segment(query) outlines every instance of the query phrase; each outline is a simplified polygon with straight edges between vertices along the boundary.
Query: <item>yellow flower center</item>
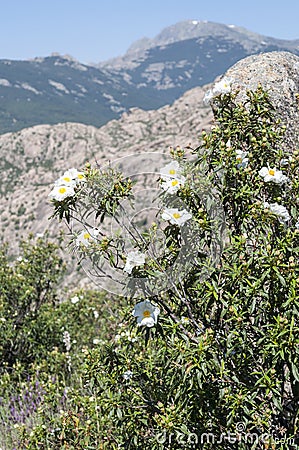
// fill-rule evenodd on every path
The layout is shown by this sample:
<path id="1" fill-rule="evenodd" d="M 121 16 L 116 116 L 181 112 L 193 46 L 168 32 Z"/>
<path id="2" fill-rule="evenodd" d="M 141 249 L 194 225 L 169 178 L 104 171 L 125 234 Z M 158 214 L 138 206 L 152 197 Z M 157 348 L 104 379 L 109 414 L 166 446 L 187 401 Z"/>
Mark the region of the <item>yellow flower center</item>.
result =
<path id="1" fill-rule="evenodd" d="M 181 214 L 177 212 L 178 213 L 173 213 L 173 216 L 175 219 L 179 219 L 181 216 Z"/>
<path id="2" fill-rule="evenodd" d="M 173 175 L 177 172 L 173 169 L 170 169 L 169 172 L 170 175 Z"/>
<path id="3" fill-rule="evenodd" d="M 71 178 L 67 177 L 65 177 L 62 179 L 66 182 L 70 182 L 71 180 Z"/>
<path id="4" fill-rule="evenodd" d="M 80 179 L 84 179 L 85 178 L 84 175 L 80 174 L 78 174 L 78 178 Z"/>
<path id="5" fill-rule="evenodd" d="M 60 187 L 59 189 L 59 193 L 62 194 L 64 194 L 66 192 L 66 188 L 64 187 Z"/>
<path id="6" fill-rule="evenodd" d="M 149 310 L 145 310 L 143 313 L 143 317 L 145 318 L 149 318 L 150 316 L 150 311 Z"/>
<path id="7" fill-rule="evenodd" d="M 271 169 L 269 169 L 268 173 L 270 174 L 268 175 L 274 176 L 275 174 L 275 170 Z"/>
<path id="8" fill-rule="evenodd" d="M 90 239 L 90 237 L 91 237 L 89 233 L 86 233 L 83 235 L 84 239 L 88 240 L 86 239 Z"/>
<path id="9" fill-rule="evenodd" d="M 172 182 L 172 186 L 176 186 L 178 183 L 178 181 L 177 180 L 173 180 Z"/>

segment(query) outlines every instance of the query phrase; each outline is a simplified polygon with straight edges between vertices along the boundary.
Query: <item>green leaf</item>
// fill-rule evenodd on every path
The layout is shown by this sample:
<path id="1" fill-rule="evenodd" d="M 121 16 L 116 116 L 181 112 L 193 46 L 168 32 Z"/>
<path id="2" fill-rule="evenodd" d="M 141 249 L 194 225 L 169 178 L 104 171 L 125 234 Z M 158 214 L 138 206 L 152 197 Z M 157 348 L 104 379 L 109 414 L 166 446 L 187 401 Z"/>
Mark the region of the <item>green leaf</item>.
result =
<path id="1" fill-rule="evenodd" d="M 296 381 L 299 382 L 299 371 L 297 366 L 292 362 L 291 361 L 291 365 L 292 373 Z"/>

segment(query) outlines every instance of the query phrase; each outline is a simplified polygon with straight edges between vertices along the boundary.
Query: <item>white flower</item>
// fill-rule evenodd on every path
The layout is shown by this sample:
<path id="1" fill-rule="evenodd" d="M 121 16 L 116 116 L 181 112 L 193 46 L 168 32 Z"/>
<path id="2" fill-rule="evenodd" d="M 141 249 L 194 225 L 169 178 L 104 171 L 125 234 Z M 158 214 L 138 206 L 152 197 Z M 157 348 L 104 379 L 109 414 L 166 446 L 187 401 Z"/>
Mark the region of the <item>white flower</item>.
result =
<path id="1" fill-rule="evenodd" d="M 123 270 L 128 273 L 130 274 L 132 273 L 132 269 L 137 266 L 141 266 L 144 265 L 145 261 L 145 254 L 142 253 L 138 251 L 132 251 L 127 254 L 125 267 L 124 268 Z"/>
<path id="2" fill-rule="evenodd" d="M 278 216 L 280 222 L 284 223 L 289 221 L 291 217 L 290 216 L 287 209 L 282 205 L 277 204 L 279 203 L 272 203 L 264 202 L 264 207 L 269 209 L 270 211 Z"/>
<path id="3" fill-rule="evenodd" d="M 59 178 L 56 180 L 54 185 L 57 186 L 68 186 L 75 187 L 77 183 L 76 182 L 76 181 L 69 176 L 64 174 L 64 175 Z"/>
<path id="4" fill-rule="evenodd" d="M 205 104 L 209 104 L 214 95 L 213 92 L 213 90 L 209 89 L 211 90 L 208 90 L 205 94 L 204 98 L 203 99 L 203 103 Z"/>
<path id="5" fill-rule="evenodd" d="M 270 168 L 269 165 L 267 169 L 267 167 L 263 167 L 259 172 L 259 174 L 262 178 L 263 177 L 265 182 L 269 182 L 272 181 L 279 184 L 284 182 L 288 181 L 288 178 L 280 171 L 275 168 Z"/>
<path id="6" fill-rule="evenodd" d="M 181 323 L 184 324 L 189 324 L 190 322 L 189 318 L 184 316 L 182 316 L 181 319 Z"/>
<path id="7" fill-rule="evenodd" d="M 157 306 L 152 304 L 150 301 L 146 300 L 136 304 L 134 309 L 132 313 L 134 317 L 137 317 L 137 325 L 139 326 L 143 326 L 152 327 L 157 323 L 157 319 L 160 312 L 160 310 Z"/>
<path id="8" fill-rule="evenodd" d="M 90 229 L 85 229 L 80 232 L 77 237 L 75 243 L 77 247 L 84 246 L 88 246 L 93 242 L 91 241 L 95 241 L 99 233 L 99 230 L 96 228 L 88 228 Z"/>
<path id="9" fill-rule="evenodd" d="M 243 168 L 247 167 L 249 159 L 247 157 L 248 152 L 240 150 L 236 150 L 236 160 L 238 164 L 237 165 L 238 168 Z"/>
<path id="10" fill-rule="evenodd" d="M 226 94 L 231 92 L 231 88 L 232 78 L 228 77 L 223 77 L 219 82 L 215 83 L 215 84 L 212 91 L 214 96 L 221 94 Z"/>
<path id="11" fill-rule="evenodd" d="M 123 376 L 124 380 L 130 380 L 132 378 L 133 374 L 134 373 L 130 370 L 126 370 L 128 371 L 124 372 L 122 376 Z"/>
<path id="12" fill-rule="evenodd" d="M 210 90 L 207 91 L 203 99 L 204 104 L 206 104 L 210 103 L 213 98 L 214 97 L 221 94 L 227 94 L 231 92 L 231 84 L 233 80 L 232 78 L 228 77 L 223 77 L 220 81 L 215 83 L 214 87 Z"/>
<path id="13" fill-rule="evenodd" d="M 49 196 L 52 200 L 61 201 L 65 200 L 66 198 L 71 197 L 75 195 L 75 189 L 78 183 L 85 180 L 85 176 L 83 172 L 80 172 L 72 168 L 67 171 L 58 179 L 54 182 L 54 187 L 50 193 Z"/>
<path id="14" fill-rule="evenodd" d="M 299 229 L 299 220 L 298 220 L 295 225 L 295 228 Z"/>
<path id="15" fill-rule="evenodd" d="M 180 188 L 182 186 L 184 186 L 185 182 L 185 177 L 181 176 L 181 178 L 169 178 L 168 180 L 164 180 L 161 184 L 161 186 L 167 193 L 172 194 L 176 193 Z"/>
<path id="16" fill-rule="evenodd" d="M 98 319 L 99 315 L 99 312 L 97 310 L 93 310 L 93 312 L 95 319 Z"/>
<path id="17" fill-rule="evenodd" d="M 55 181 L 55 186 L 70 186 L 74 187 L 85 180 L 85 175 L 83 172 L 79 172 L 77 169 L 72 168 L 64 172 L 64 174 L 59 178 Z"/>
<path id="18" fill-rule="evenodd" d="M 93 344 L 96 345 L 100 344 L 102 341 L 100 339 L 96 338 L 93 339 Z"/>
<path id="19" fill-rule="evenodd" d="M 72 304 L 75 304 L 79 302 L 80 300 L 80 299 L 77 295 L 73 297 L 70 299 L 70 300 Z"/>
<path id="20" fill-rule="evenodd" d="M 167 181 L 170 179 L 175 178 L 181 178 L 182 169 L 177 161 L 173 161 L 171 162 L 162 168 L 160 170 L 160 175 L 162 179 L 162 180 Z"/>
<path id="21" fill-rule="evenodd" d="M 179 210 L 176 208 L 167 208 L 163 211 L 162 216 L 162 218 L 168 221 L 172 224 L 179 225 L 179 226 L 183 225 L 186 221 L 192 218 L 192 214 L 190 213 L 186 210 Z"/>
<path id="22" fill-rule="evenodd" d="M 74 180 L 78 183 L 80 183 L 86 180 L 84 172 L 78 171 L 78 170 L 74 168 L 70 168 L 72 169 L 68 169 L 64 174 L 63 177 L 69 177 L 73 180 Z"/>
<path id="23" fill-rule="evenodd" d="M 73 197 L 75 195 L 75 191 L 73 186 L 69 185 L 70 186 L 65 185 L 61 185 L 59 186 L 55 186 L 49 194 L 48 196 L 49 196 L 51 200 L 62 201 L 69 197 Z"/>
<path id="24" fill-rule="evenodd" d="M 68 331 L 64 331 L 63 334 L 63 342 L 65 346 L 67 352 L 69 352 L 71 347 L 71 344 L 70 335 Z"/>

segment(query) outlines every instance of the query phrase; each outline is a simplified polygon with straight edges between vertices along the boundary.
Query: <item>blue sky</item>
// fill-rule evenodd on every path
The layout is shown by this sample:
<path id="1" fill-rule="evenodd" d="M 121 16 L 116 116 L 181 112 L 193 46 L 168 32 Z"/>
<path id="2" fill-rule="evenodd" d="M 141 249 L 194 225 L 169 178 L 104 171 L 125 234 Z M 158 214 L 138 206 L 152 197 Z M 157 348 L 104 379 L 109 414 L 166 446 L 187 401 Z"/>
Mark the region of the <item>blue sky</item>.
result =
<path id="1" fill-rule="evenodd" d="M 123 54 L 133 42 L 145 36 L 152 38 L 164 28 L 183 20 L 205 20 L 241 26 L 264 35 L 285 39 L 299 39 L 299 0 L 278 1 L 274 0 L 226 0 L 221 1 L 203 0 L 90 0 L 2 0 L 0 20 L 0 58 L 17 59 L 26 59 L 38 56 L 47 56 L 54 52 L 71 55 L 82 62 L 98 62 Z"/>

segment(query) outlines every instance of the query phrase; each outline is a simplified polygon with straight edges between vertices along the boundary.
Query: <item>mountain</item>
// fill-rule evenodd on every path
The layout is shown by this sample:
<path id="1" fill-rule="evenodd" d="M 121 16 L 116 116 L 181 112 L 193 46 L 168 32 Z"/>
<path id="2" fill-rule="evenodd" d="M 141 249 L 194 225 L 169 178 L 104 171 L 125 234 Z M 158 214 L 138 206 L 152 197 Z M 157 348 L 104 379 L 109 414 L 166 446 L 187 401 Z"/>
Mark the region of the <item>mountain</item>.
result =
<path id="1" fill-rule="evenodd" d="M 273 51 L 288 51 L 299 55 L 299 40 L 287 41 L 263 36 L 233 25 L 227 25 L 202 21 L 184 21 L 165 29 L 154 39 L 143 38 L 132 45 L 124 56 L 92 66 L 83 64 L 70 57 L 54 54 L 48 57 L 25 61 L 0 60 L 0 133 L 19 130 L 39 124 L 56 124 L 62 122 L 77 122 L 98 127 L 106 124 L 109 120 L 119 118 L 124 113 L 135 107 L 145 110 L 156 109 L 172 103 L 188 90 L 211 82 L 236 62 L 250 54 Z"/>
<path id="2" fill-rule="evenodd" d="M 116 74 L 112 75 L 100 69 L 82 64 L 72 58 L 55 54 L 45 58 L 38 58 L 28 61 L 20 61 L 0 60 L 0 132 L 13 131 L 39 124 L 52 124 L 71 121 L 100 126 L 124 112 L 136 103 L 136 88 L 124 82 L 122 77 Z M 143 98 L 140 92 L 140 102 L 151 105 L 151 98 Z"/>
<path id="3" fill-rule="evenodd" d="M 145 37 L 133 43 L 124 56 L 118 57 L 98 64 L 98 68 L 126 69 L 130 69 L 139 65 L 143 59 L 147 59 L 147 52 L 154 47 L 164 47 L 176 43 L 192 39 L 196 39 L 200 45 L 203 41 L 209 38 L 219 41 L 216 45 L 220 52 L 224 52 L 226 41 L 239 45 L 250 54 L 265 51 L 271 51 L 268 47 L 284 48 L 288 51 L 297 53 L 299 49 L 299 40 L 283 40 L 265 36 L 250 31 L 244 28 L 233 25 L 228 25 L 205 21 L 190 20 L 188 21 L 183 21 L 168 27 L 163 30 L 155 37 L 151 39 Z"/>

